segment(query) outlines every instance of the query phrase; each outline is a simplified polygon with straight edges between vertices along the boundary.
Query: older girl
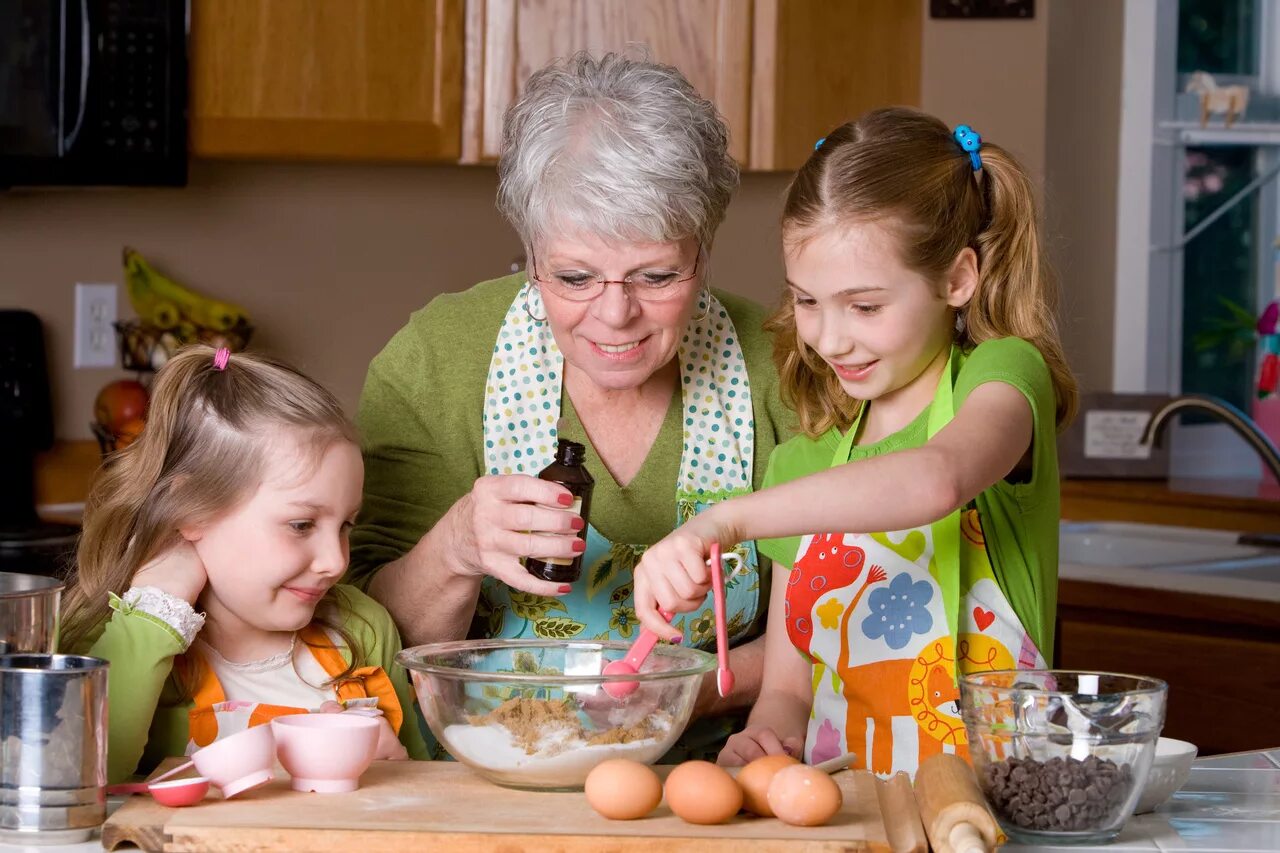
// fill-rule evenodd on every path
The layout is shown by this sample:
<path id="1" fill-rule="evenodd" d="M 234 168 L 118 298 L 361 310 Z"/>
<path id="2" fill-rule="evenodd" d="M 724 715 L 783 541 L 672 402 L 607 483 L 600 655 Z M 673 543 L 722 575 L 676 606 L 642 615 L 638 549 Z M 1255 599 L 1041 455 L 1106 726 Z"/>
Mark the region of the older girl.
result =
<path id="1" fill-rule="evenodd" d="M 764 687 L 745 730 L 731 738 L 719 760 L 732 765 L 786 749 L 816 763 L 847 751 L 875 772 L 913 771 L 922 758 L 939 751 L 966 752 L 966 738 L 957 707 L 956 673 L 1043 665 L 1052 652 L 1056 592 L 1059 495 L 1055 429 L 1072 416 L 1076 392 L 1054 326 L 1054 291 L 1043 261 L 1031 180 L 1011 156 L 964 125 L 953 132 L 931 115 L 886 108 L 842 126 L 824 139 L 791 183 L 783 216 L 787 287 L 784 305 L 773 320 L 784 393 L 799 415 L 803 433 L 774 450 L 764 491 L 715 506 L 648 551 L 637 571 L 637 609 L 643 624 L 668 633 L 657 608 L 688 611 L 706 587 L 709 543 L 770 536 L 761 548 L 792 570 L 774 577 Z"/>

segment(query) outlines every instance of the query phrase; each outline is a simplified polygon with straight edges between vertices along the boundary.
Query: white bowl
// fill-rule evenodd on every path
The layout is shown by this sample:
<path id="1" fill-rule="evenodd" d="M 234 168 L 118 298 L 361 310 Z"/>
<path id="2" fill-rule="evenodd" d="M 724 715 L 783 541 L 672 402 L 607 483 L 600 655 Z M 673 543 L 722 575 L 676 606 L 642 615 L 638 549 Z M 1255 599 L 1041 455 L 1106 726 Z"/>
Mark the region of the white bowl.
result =
<path id="1" fill-rule="evenodd" d="M 1150 813 L 1167 800 L 1186 783 L 1198 751 L 1195 745 L 1184 741 L 1162 737 L 1158 740 L 1151 768 L 1134 814 Z"/>

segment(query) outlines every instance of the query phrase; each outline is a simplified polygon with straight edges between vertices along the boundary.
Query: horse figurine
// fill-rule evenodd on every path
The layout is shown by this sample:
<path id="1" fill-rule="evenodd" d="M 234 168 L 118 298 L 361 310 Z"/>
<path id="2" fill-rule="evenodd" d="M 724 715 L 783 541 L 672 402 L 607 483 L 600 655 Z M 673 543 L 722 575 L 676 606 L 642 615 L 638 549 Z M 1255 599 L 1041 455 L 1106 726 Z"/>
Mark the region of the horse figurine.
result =
<path id="1" fill-rule="evenodd" d="M 1200 127 L 1207 126 L 1210 115 L 1225 113 L 1225 127 L 1231 127 L 1237 117 L 1242 116 L 1247 107 L 1249 98 L 1249 89 L 1242 85 L 1219 86 L 1209 72 L 1197 71 L 1191 75 L 1185 90 L 1190 93 L 1198 93 L 1200 101 Z"/>

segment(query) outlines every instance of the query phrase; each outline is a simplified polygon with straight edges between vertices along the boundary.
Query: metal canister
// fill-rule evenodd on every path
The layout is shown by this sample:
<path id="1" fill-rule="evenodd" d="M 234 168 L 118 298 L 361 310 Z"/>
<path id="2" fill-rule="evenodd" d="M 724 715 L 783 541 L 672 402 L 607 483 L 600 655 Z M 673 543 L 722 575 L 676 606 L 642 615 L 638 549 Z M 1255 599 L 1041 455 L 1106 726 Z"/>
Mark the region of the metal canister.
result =
<path id="1" fill-rule="evenodd" d="M 95 657 L 53 654 L 0 654 L 0 843 L 73 843 L 88 840 L 105 819 L 107 762 L 108 662 Z"/>
<path id="2" fill-rule="evenodd" d="M 54 652 L 58 631 L 58 619 L 61 593 L 64 587 L 62 581 L 46 576 L 5 572 L 0 572 L 0 655 L 25 652 L 48 653 Z"/>

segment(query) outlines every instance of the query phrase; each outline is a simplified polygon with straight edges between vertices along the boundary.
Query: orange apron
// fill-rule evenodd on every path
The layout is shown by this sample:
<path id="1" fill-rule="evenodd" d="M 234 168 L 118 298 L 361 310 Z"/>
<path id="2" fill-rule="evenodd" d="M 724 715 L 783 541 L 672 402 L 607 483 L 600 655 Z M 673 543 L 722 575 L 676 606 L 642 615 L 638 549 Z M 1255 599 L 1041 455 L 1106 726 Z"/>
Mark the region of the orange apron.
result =
<path id="1" fill-rule="evenodd" d="M 309 709 L 238 700 L 228 701 L 216 675 L 204 660 L 194 660 L 200 671 L 200 680 L 193 698 L 193 706 L 189 713 L 189 732 L 188 755 L 218 739 L 286 715 L 308 713 Z M 384 669 L 379 666 L 358 667 L 335 688 L 338 701 L 349 707 L 378 707 L 397 735 L 403 721 L 403 711 L 393 684 Z M 347 663 L 322 627 L 314 623 L 300 630 L 299 636 L 329 677 L 335 678 L 347 670 Z M 189 650 L 188 658 L 199 654 Z"/>

